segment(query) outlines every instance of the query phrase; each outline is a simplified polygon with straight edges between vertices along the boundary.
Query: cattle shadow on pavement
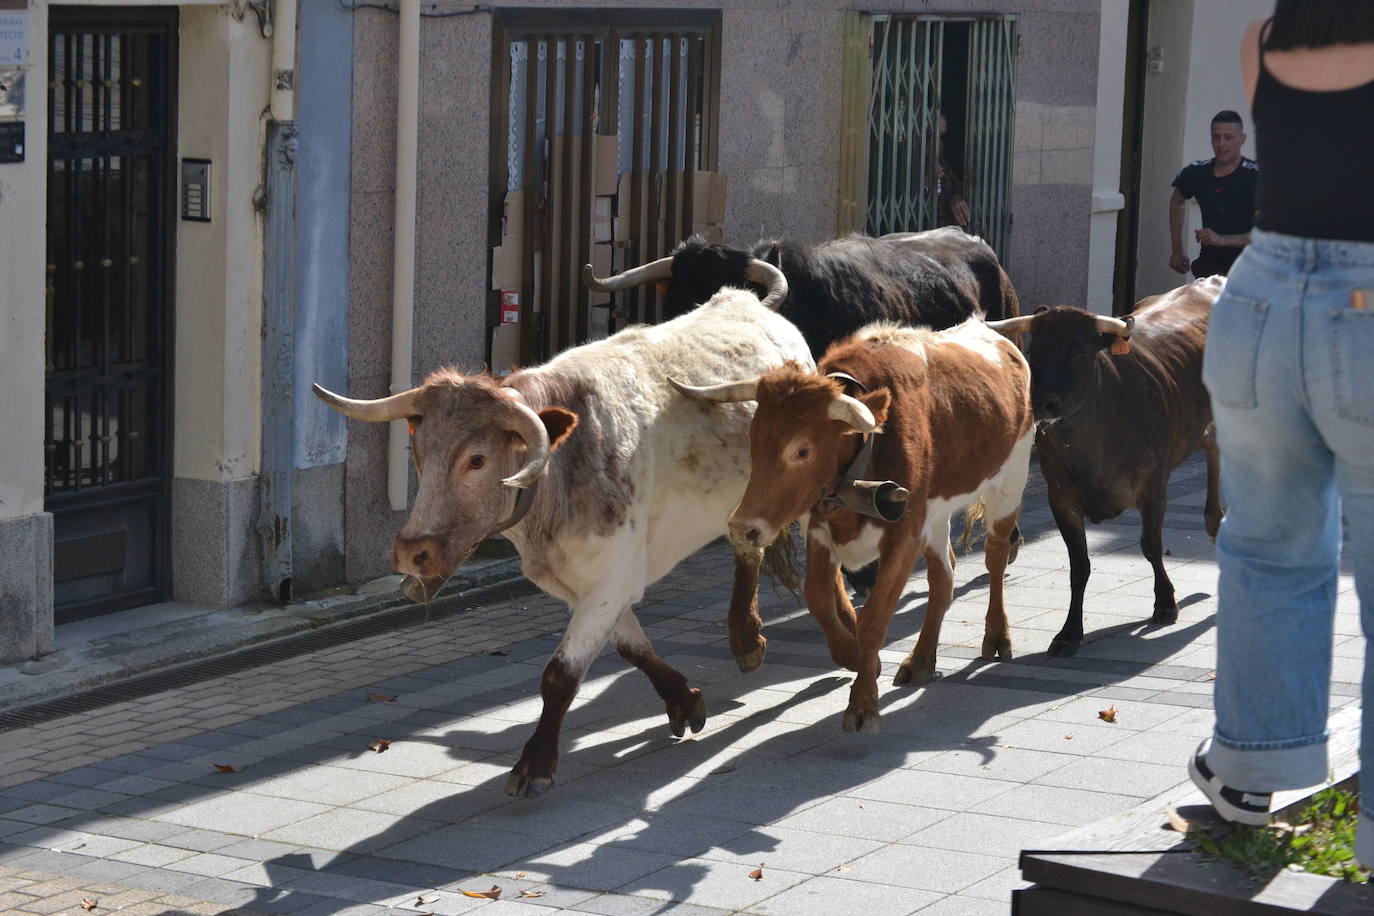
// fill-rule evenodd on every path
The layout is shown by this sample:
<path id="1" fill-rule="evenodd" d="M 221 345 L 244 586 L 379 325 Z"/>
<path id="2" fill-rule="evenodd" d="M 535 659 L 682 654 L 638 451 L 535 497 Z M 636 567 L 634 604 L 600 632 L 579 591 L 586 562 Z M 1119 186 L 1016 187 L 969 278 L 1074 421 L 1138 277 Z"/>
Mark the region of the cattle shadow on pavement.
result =
<path id="1" fill-rule="evenodd" d="M 452 795 L 416 807 L 393 825 L 350 845 L 333 860 L 315 863 L 292 853 L 263 863 L 271 882 L 249 906 L 274 907 L 285 893 L 306 893 L 384 874 L 407 881 L 417 893 L 436 888 L 448 894 L 500 885 L 507 894 L 617 891 L 674 901 L 689 901 L 716 863 L 734 860 L 744 873 L 758 865 L 784 873 L 796 852 L 788 847 L 786 820 L 857 790 L 856 805 L 863 803 L 865 787 L 900 769 L 920 779 L 921 762 L 945 751 L 974 751 L 986 766 L 1002 752 L 996 728 L 1012 716 L 1086 692 L 1084 680 L 1017 678 L 1017 663 L 970 662 L 921 690 L 884 686 L 882 735 L 841 735 L 838 725 L 847 699 L 848 674 L 828 671 L 818 633 L 810 662 L 787 650 L 752 675 L 742 675 L 715 652 L 659 640 L 665 656 L 704 690 L 714 717 L 697 737 L 679 742 L 669 737 L 651 688 L 640 675 L 608 655 L 589 672 L 588 691 L 598 695 L 570 713 L 558 783 L 549 797 L 514 801 L 504 797 L 505 769 L 512 765 L 533 723 L 512 721 L 499 731 L 470 729 L 471 715 L 434 728 L 395 732 L 390 753 L 405 754 L 407 744 L 444 748 L 457 763 L 474 757 L 501 769 L 473 786 L 452 786 Z M 1147 644 L 1150 649 L 1131 662 L 1116 662 L 1092 683 L 1106 685 L 1134 677 L 1197 638 L 1210 621 L 1175 627 Z M 911 609 L 896 618 L 895 639 L 918 632 L 920 614 Z M 1071 660 L 1054 660 L 1069 668 L 1090 669 Z M 488 757 L 483 751 L 498 746 L 511 749 Z M 496 708 L 477 712 L 484 725 Z M 322 900 L 311 912 L 332 912 Z M 1142 626 L 1112 628 L 1124 633 Z"/>
<path id="2" fill-rule="evenodd" d="M 1081 656 L 1065 659 L 1025 653 L 1008 662 L 981 661 L 942 643 L 939 664 L 944 675 L 922 689 L 892 687 L 889 678 L 923 622 L 925 575 L 919 567 L 889 629 L 881 686 L 882 734 L 845 736 L 839 728 L 851 675 L 833 668 L 821 636 L 795 598 L 777 595 L 763 602 L 770 648 L 762 670 L 738 673 L 723 636 L 703 643 L 675 637 L 670 624 L 678 616 L 726 615 L 727 586 L 683 614 L 689 603 L 649 600 L 640 613 L 660 653 L 705 693 L 709 717 L 705 731 L 682 742 L 671 737 L 654 691 L 643 677 L 610 650 L 595 662 L 567 719 L 558 780 L 551 795 L 531 801 L 506 798 L 504 782 L 539 714 L 538 673 L 558 640 L 545 636 L 514 644 L 501 656 L 470 656 L 429 670 L 430 679 L 405 678 L 359 688 L 243 723 L 176 743 L 196 762 L 251 743 L 255 753 L 230 756 L 241 772 L 219 775 L 200 762 L 169 786 L 53 825 L 62 830 L 99 832 L 107 815 L 152 820 L 203 802 L 302 797 L 262 792 L 272 780 L 316 780 L 321 790 L 360 773 L 404 777 L 406 784 L 392 792 L 327 803 L 328 811 L 267 831 L 256 874 L 233 878 L 262 886 L 243 906 L 274 911 L 309 905 L 312 914 L 344 911 L 388 888 L 396 904 L 428 894 L 503 887 L 505 900 L 526 889 L 564 907 L 606 890 L 663 899 L 662 910 L 714 888 L 713 869 L 723 862 L 741 867 L 741 887 L 752 888 L 747 872 L 762 863 L 767 874 L 824 872 L 796 849 L 803 829 L 852 844 L 896 840 L 878 829 L 906 811 L 880 801 L 895 773 L 919 787 L 933 758 L 953 751 L 974 755 L 973 777 L 1009 749 L 999 734 L 1076 695 L 1137 678 L 1193 642 L 1212 625 L 1210 619 L 1164 627 L 1148 624 L 1150 598 L 1135 597 L 1142 619 L 1090 630 Z M 1095 527 L 1093 563 L 1138 551 L 1138 528 L 1126 521 Z M 962 569 L 980 569 L 970 581 L 957 577 L 955 607 L 980 620 L 988 582 L 976 550 L 958 557 Z M 1064 550 L 1052 520 L 1024 521 L 1029 548 Z M 1125 657 L 1092 657 L 1093 643 L 1142 633 Z M 704 566 L 686 561 L 669 579 L 698 588 Z M 128 759 L 131 774 L 182 758 L 137 754 Z M 273 749 L 271 737 L 313 731 L 314 738 Z M 1055 565 L 1010 567 L 1017 576 L 1055 575 Z M 397 695 L 395 702 L 370 702 L 369 689 Z M 1016 587 L 1006 590 L 1015 636 Z M 379 737 L 392 742 L 385 754 L 367 749 Z M 1185 608 L 1209 597 L 1195 591 L 1179 602 Z M 1211 545 L 1203 535 L 1195 557 L 1210 558 Z M 456 902 L 445 898 L 431 908 L 456 912 Z M 271 841 L 294 847 L 289 852 L 266 852 Z"/>

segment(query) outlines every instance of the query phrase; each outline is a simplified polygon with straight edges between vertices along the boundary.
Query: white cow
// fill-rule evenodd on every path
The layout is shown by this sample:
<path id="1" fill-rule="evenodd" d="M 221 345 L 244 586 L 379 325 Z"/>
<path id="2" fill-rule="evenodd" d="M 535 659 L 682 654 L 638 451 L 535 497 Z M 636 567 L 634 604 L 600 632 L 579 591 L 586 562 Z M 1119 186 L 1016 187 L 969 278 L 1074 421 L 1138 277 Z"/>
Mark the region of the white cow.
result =
<path id="1" fill-rule="evenodd" d="M 774 311 L 787 290 L 781 271 L 756 261 L 751 280 L 769 288 L 762 303 L 752 292 L 723 290 L 697 309 L 661 325 L 630 327 L 610 337 L 568 350 L 544 365 L 499 378 L 440 369 L 416 389 L 374 401 L 354 401 L 314 387 L 319 398 L 348 417 L 376 422 L 408 417 L 419 478 L 416 504 L 394 543 L 393 567 L 412 577 L 412 592 L 431 595 L 487 535 L 500 530 L 516 545 L 528 579 L 570 605 L 572 620 L 543 674 L 541 719 L 506 784 L 507 795 L 533 797 L 552 787 L 562 720 L 589 665 L 610 638 L 621 655 L 645 672 L 664 701 L 674 735 L 700 730 L 706 718 L 701 693 L 655 653 L 631 609 L 649 587 L 686 557 L 726 531 L 726 520 L 743 493 L 750 469 L 748 433 L 755 405 L 746 402 L 722 409 L 686 398 L 669 386 L 668 377 L 701 385 L 723 377 L 755 376 L 790 360 L 810 370 L 813 361 L 800 330 Z"/>

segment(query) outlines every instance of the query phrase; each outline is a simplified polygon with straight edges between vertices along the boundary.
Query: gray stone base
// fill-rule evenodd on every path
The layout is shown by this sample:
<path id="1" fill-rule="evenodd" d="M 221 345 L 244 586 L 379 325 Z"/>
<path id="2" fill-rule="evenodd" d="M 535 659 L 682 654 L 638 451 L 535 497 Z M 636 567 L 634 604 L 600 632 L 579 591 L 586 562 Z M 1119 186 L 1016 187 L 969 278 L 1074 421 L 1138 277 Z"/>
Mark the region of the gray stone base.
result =
<path id="1" fill-rule="evenodd" d="M 255 526 L 258 508 L 257 477 L 224 482 L 177 478 L 173 482 L 172 540 L 173 599 L 218 608 L 233 607 L 261 599 L 261 558 Z"/>
<path id="2" fill-rule="evenodd" d="M 298 597 L 344 583 L 346 579 L 343 519 L 343 463 L 312 468 L 295 470 L 293 476 L 292 513 L 293 593 Z"/>
<path id="3" fill-rule="evenodd" d="M 0 623 L 0 664 L 6 665 L 38 657 L 54 651 L 54 631 L 52 576 L 53 518 L 50 513 L 42 512 L 34 515 L 0 520 Z"/>

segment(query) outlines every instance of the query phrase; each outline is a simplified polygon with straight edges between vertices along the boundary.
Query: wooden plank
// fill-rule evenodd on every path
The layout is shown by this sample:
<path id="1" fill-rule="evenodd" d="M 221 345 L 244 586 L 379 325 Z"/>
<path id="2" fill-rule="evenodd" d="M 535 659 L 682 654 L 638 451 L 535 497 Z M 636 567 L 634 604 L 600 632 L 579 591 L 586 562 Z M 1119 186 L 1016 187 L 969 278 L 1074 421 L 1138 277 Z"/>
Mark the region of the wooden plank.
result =
<path id="1" fill-rule="evenodd" d="M 632 111 L 632 153 L 630 173 L 630 246 L 627 251 L 626 266 L 643 264 L 648 260 L 644 246 L 645 227 L 641 217 L 645 210 L 646 177 L 647 173 L 644 161 L 644 107 L 645 75 L 648 65 L 645 58 L 649 44 L 644 33 L 634 33 L 634 107 Z M 628 324 L 647 321 L 644 308 L 643 286 L 637 285 L 625 291 L 627 301 L 624 306 L 629 315 Z M 624 220 L 624 201 L 620 201 L 621 217 Z"/>
<path id="2" fill-rule="evenodd" d="M 1151 907 L 1144 907 L 1037 885 L 1030 888 L 1017 889 L 1013 891 L 1012 906 L 1012 916 L 1171 916 L 1167 911 Z"/>
<path id="3" fill-rule="evenodd" d="M 576 200 L 579 151 L 574 126 L 576 104 L 577 60 L 577 38 L 571 34 L 562 36 L 561 45 L 564 51 L 562 66 L 558 67 L 556 55 L 550 53 L 550 65 L 562 71 L 563 91 L 561 102 L 561 117 L 555 117 L 551 109 L 545 118 L 554 120 L 556 133 L 561 123 L 560 143 L 555 146 L 562 159 L 557 164 L 559 186 L 551 192 L 558 214 L 557 235 L 550 246 L 550 268 L 554 285 L 553 299 L 548 306 L 550 325 L 549 336 L 552 352 L 560 352 L 577 344 L 575 311 L 577 276 L 580 268 L 574 217 Z M 590 159 L 583 159 L 580 166 L 584 169 L 590 166 Z M 551 86 L 556 85 L 556 77 L 549 82 Z"/>
<path id="4" fill-rule="evenodd" d="M 681 33 L 673 32 L 668 35 L 669 63 L 668 91 L 669 95 L 667 122 L 668 133 L 667 144 L 667 163 L 664 174 L 664 254 L 670 252 L 677 240 L 683 237 L 682 229 L 680 193 L 691 194 L 690 177 L 678 181 L 678 158 L 681 151 L 678 132 L 683 115 L 679 98 L 682 86 Z M 690 176 L 691 168 L 686 166 L 686 171 Z"/>
<path id="5" fill-rule="evenodd" d="M 1022 860 L 1022 877 L 1046 886 L 1141 906 L 1151 906 L 1184 916 L 1271 916 L 1286 913 L 1301 912 L 1323 916 L 1366 916 L 1374 911 L 1374 888 L 1300 872 L 1281 870 L 1263 885 L 1256 884 L 1242 869 L 1227 861 L 1193 853 L 1041 853 Z"/>
<path id="6" fill-rule="evenodd" d="M 660 226 L 664 215 L 662 209 L 665 182 L 670 180 L 669 171 L 660 169 L 662 152 L 661 135 L 664 123 L 664 51 L 666 36 L 658 31 L 651 35 L 652 54 L 646 53 L 646 59 L 652 63 L 651 95 L 648 100 L 649 124 L 649 163 L 645 174 L 650 183 L 650 198 L 647 214 L 648 225 L 644 236 L 643 264 L 661 256 Z M 643 286 L 644 317 L 648 322 L 657 324 L 663 320 L 662 304 L 654 283 Z"/>
<path id="7" fill-rule="evenodd" d="M 576 344 L 586 342 L 590 336 L 590 293 L 580 280 L 581 265 L 592 261 L 592 231 L 595 157 L 597 119 L 594 111 L 597 70 L 597 37 L 588 33 L 581 37 L 584 49 L 580 128 L 582 140 L 578 196 L 578 242 L 572 267 L 571 281 L 574 292 L 576 321 L 573 330 Z"/>

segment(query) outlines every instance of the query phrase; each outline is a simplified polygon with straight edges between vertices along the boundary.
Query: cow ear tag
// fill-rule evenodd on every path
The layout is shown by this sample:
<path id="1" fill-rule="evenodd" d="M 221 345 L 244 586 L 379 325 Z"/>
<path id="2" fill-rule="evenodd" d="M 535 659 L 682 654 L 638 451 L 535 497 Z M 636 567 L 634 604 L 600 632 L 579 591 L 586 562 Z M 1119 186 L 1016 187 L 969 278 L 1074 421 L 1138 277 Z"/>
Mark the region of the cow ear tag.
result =
<path id="1" fill-rule="evenodd" d="M 416 426 L 413 420 L 407 420 L 408 435 L 412 437 L 415 435 Z"/>
<path id="2" fill-rule="evenodd" d="M 1129 340 L 1118 336 L 1112 343 L 1110 347 L 1110 353 L 1114 355 L 1122 355 L 1129 354 L 1130 350 Z"/>
<path id="3" fill-rule="evenodd" d="M 668 289 L 668 281 L 664 280 L 660 280 L 655 283 L 655 288 L 658 294 L 662 296 L 666 296 Z"/>
<path id="4" fill-rule="evenodd" d="M 1368 308 L 1369 300 L 1372 294 L 1374 294 L 1374 288 L 1354 289 L 1351 294 L 1351 308 L 1355 310 L 1364 310 Z"/>

